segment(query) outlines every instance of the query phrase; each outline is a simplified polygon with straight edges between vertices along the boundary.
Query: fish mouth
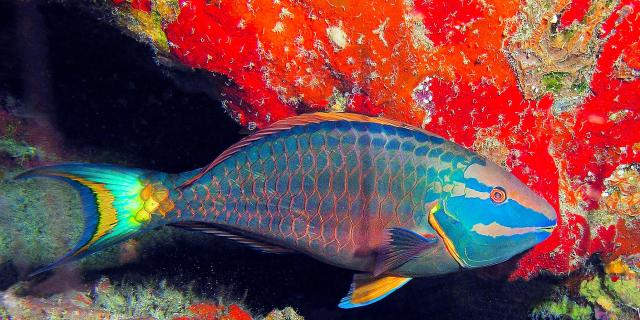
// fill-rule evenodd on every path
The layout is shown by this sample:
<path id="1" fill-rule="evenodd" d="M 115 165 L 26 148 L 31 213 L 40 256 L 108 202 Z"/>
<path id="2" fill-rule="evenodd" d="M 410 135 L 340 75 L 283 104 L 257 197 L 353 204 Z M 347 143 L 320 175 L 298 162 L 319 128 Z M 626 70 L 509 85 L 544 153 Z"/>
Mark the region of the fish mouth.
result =
<path id="1" fill-rule="evenodd" d="M 543 227 L 541 227 L 535 228 L 539 231 L 550 233 L 554 232 L 553 231 L 557 226 L 555 223 L 554 225 Z"/>

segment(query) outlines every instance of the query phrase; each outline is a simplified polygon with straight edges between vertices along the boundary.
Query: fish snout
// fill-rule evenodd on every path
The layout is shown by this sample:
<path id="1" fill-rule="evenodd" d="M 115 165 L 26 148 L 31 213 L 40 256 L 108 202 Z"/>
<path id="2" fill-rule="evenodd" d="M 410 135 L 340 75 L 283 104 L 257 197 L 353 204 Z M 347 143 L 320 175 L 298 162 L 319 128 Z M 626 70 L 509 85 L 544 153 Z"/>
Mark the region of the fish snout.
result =
<path id="1" fill-rule="evenodd" d="M 518 202 L 520 209 L 516 210 L 520 212 L 518 225 L 522 227 L 528 227 L 535 233 L 537 238 L 541 241 L 549 237 L 557 225 L 558 216 L 554 208 L 546 199 L 523 184 L 519 184 L 519 188 L 514 188 L 515 192 L 512 193 L 514 201 Z"/>
<path id="2" fill-rule="evenodd" d="M 536 229 L 539 231 L 550 233 L 554 232 L 553 231 L 557 226 L 558 225 L 554 224 L 552 225 L 551 225 L 543 227 L 537 227 Z"/>
<path id="3" fill-rule="evenodd" d="M 536 237 L 540 242 L 545 240 L 550 237 L 553 232 L 557 226 L 557 215 L 555 210 L 545 199 L 539 199 L 542 200 L 537 203 L 541 204 L 536 208 L 533 209 L 545 217 L 541 219 L 537 219 L 537 223 L 535 225 L 535 233 Z"/>
<path id="4" fill-rule="evenodd" d="M 557 213 L 553 206 L 542 196 L 512 176 L 511 179 L 513 193 L 511 193 L 512 199 L 520 205 L 529 210 L 523 210 L 522 222 L 527 223 L 529 227 L 534 227 L 542 229 L 553 230 L 557 223 Z"/>

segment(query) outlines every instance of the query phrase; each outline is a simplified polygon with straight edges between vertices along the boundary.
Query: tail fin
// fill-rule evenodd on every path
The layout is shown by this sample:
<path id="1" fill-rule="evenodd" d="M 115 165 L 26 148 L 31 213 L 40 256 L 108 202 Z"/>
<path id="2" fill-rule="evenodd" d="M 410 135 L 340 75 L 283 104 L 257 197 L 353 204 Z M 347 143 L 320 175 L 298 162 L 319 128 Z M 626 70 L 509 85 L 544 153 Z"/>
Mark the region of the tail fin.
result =
<path id="1" fill-rule="evenodd" d="M 152 183 L 146 179 L 153 172 L 108 165 L 80 164 L 64 164 L 37 168 L 18 175 L 17 179 L 37 177 L 45 177 L 62 180 L 70 184 L 80 193 L 85 222 L 83 234 L 75 247 L 53 264 L 36 270 L 33 275 L 50 270 L 70 261 L 89 255 L 105 248 L 126 240 L 149 226 L 152 219 L 152 213 L 158 212 L 164 215 L 173 208 L 173 204 L 169 198 L 168 190 L 158 183 Z"/>

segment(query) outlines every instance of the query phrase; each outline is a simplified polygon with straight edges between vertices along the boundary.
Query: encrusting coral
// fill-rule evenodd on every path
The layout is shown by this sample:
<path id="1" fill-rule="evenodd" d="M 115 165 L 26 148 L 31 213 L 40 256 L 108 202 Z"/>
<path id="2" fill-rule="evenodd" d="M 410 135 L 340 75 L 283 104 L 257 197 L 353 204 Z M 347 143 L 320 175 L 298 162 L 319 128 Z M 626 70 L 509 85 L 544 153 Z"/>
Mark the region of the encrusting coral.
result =
<path id="1" fill-rule="evenodd" d="M 263 317 L 259 317 L 248 311 L 237 302 L 227 302 L 222 299 L 216 302 L 212 302 L 188 288 L 179 288 L 171 286 L 165 281 L 148 280 L 144 281 L 112 283 L 108 278 L 104 277 L 95 282 L 91 291 L 78 291 L 74 290 L 44 298 L 39 298 L 32 296 L 25 296 L 20 292 L 25 290 L 20 283 L 15 285 L 4 292 L 0 292 L 0 316 L 12 317 L 16 319 L 130 319 L 187 320 L 250 320 L 256 318 L 263 318 L 273 320 L 300 320 L 305 319 L 289 307 L 282 310 L 274 310 Z"/>
<path id="2" fill-rule="evenodd" d="M 296 312 L 293 308 L 289 307 L 287 307 L 281 310 L 277 309 L 276 309 L 267 314 L 264 319 L 267 320 L 303 320 L 304 318 Z"/>
<path id="3" fill-rule="evenodd" d="M 604 273 L 598 272 L 583 279 L 577 277 L 573 289 L 556 292 L 553 299 L 543 301 L 536 306 L 531 313 L 533 317 L 542 319 L 567 317 L 571 319 L 630 319 L 637 318 L 640 313 L 640 283 L 633 266 L 629 266 L 621 257 L 604 265 Z"/>
<path id="4" fill-rule="evenodd" d="M 533 319 L 559 319 L 563 317 L 568 317 L 575 320 L 589 320 L 593 318 L 593 310 L 589 305 L 583 306 L 577 303 L 565 296 L 564 296 L 556 300 L 549 300 L 542 303 L 534 308 L 531 314 Z"/>

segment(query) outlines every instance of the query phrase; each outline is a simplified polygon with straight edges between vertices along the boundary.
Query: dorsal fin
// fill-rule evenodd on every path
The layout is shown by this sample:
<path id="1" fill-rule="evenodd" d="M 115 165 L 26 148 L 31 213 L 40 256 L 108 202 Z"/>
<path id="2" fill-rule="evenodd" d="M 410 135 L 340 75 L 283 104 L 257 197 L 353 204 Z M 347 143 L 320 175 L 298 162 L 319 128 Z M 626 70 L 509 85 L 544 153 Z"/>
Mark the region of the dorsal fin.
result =
<path id="1" fill-rule="evenodd" d="M 244 234 L 240 231 L 236 230 L 228 230 L 215 224 L 200 222 L 179 222 L 170 224 L 172 226 L 189 230 L 202 232 L 226 238 L 248 246 L 254 249 L 267 253 L 273 253 L 278 254 L 295 252 L 295 251 L 261 240 L 255 239 L 248 235 Z"/>
<path id="2" fill-rule="evenodd" d="M 215 160 L 205 167 L 196 175 L 182 183 L 178 188 L 184 188 L 190 185 L 199 179 L 216 166 L 246 146 L 267 136 L 290 129 L 294 127 L 323 122 L 326 121 L 346 121 L 375 123 L 420 131 L 429 135 L 439 137 L 436 135 L 420 128 L 413 127 L 404 123 L 394 120 L 377 117 L 372 117 L 364 115 L 352 113 L 336 113 L 319 112 L 315 113 L 311 113 L 290 117 L 276 122 L 270 126 L 244 138 L 230 147 L 214 159 Z"/>

